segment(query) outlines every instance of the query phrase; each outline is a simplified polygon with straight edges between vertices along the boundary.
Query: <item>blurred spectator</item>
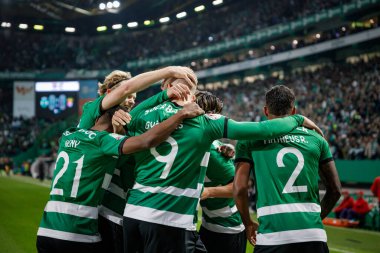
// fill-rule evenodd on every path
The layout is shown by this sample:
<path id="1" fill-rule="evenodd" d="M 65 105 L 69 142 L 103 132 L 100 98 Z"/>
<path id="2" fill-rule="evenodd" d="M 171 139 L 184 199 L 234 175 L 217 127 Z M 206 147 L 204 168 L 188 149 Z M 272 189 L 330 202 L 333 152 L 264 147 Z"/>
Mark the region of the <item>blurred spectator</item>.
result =
<path id="1" fill-rule="evenodd" d="M 354 220 L 359 220 L 359 226 L 362 226 L 364 223 L 366 214 L 372 209 L 369 207 L 368 203 L 363 197 L 363 192 L 358 190 L 357 194 L 357 198 L 352 208 L 344 209 L 341 214 L 341 218 L 343 219 Z"/>
<path id="2" fill-rule="evenodd" d="M 346 209 L 350 209 L 352 208 L 354 204 L 354 200 L 350 195 L 348 191 L 344 190 L 343 192 L 342 190 L 343 199 L 339 206 L 334 209 L 335 216 L 336 218 L 340 218 L 341 217 L 341 213 Z"/>
<path id="3" fill-rule="evenodd" d="M 379 208 L 379 212 L 380 210 L 380 176 L 375 178 L 371 187 L 371 191 L 373 194 L 376 199 L 377 197 Z"/>

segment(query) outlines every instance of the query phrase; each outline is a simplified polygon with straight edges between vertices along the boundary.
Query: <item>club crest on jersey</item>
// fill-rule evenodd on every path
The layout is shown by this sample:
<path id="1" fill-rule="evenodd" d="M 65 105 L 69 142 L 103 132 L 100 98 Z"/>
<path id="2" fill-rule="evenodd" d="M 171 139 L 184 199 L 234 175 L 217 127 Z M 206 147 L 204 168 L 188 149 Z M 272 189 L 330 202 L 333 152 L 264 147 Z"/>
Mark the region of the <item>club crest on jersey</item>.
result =
<path id="1" fill-rule="evenodd" d="M 205 114 L 206 117 L 213 120 L 216 120 L 222 117 L 222 115 L 218 114 Z"/>
<path id="2" fill-rule="evenodd" d="M 114 138 L 114 139 L 119 140 L 123 138 L 123 136 L 115 133 L 112 133 L 108 135 Z"/>

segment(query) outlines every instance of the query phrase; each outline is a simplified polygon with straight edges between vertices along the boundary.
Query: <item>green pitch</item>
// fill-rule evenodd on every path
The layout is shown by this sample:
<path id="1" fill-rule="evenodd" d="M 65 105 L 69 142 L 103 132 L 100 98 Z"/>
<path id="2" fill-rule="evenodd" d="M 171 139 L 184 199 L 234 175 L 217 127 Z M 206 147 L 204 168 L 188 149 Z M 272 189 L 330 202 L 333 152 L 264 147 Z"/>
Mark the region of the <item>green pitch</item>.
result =
<path id="1" fill-rule="evenodd" d="M 0 253 L 29 253 L 36 252 L 35 245 L 36 234 L 38 226 L 49 192 L 49 183 L 41 183 L 37 180 L 21 177 L 14 176 L 12 177 L 0 176 Z M 380 246 L 380 233 L 364 230 L 339 228 L 333 227 L 326 227 L 330 252 L 335 253 L 372 253 L 379 252 Z M 252 253 L 253 249 L 249 244 L 246 252 Z"/>

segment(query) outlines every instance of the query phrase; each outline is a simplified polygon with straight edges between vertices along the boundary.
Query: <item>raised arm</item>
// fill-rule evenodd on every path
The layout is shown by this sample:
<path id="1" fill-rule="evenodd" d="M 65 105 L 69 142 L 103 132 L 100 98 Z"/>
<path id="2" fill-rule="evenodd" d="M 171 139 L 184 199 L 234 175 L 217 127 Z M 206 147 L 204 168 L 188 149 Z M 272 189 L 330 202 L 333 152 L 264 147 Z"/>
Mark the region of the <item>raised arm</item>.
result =
<path id="1" fill-rule="evenodd" d="M 174 66 L 144 73 L 136 76 L 128 80 L 122 81 L 120 86 L 114 89 L 113 91 L 106 95 L 102 101 L 101 107 L 102 111 L 109 109 L 123 102 L 128 95 L 138 92 L 147 88 L 153 84 L 159 81 L 170 77 L 181 78 L 185 79 L 189 83 L 195 85 L 196 79 L 194 74 L 191 69 L 184 67 Z"/>
<path id="2" fill-rule="evenodd" d="M 250 169 L 250 163 L 246 162 L 237 162 L 236 167 L 235 178 L 233 184 L 233 195 L 237 208 L 238 209 L 242 219 L 242 221 L 246 229 L 246 233 L 247 239 L 252 245 L 255 245 L 256 236 L 256 232 L 258 227 L 258 223 L 253 221 L 250 216 L 249 209 L 248 188 Z"/>
<path id="3" fill-rule="evenodd" d="M 323 198 L 321 202 L 321 212 L 320 217 L 323 219 L 329 214 L 339 199 L 341 195 L 341 185 L 335 165 L 334 161 L 330 161 L 320 165 L 319 174 L 322 181 L 326 188 L 326 193 Z"/>
<path id="4" fill-rule="evenodd" d="M 228 120 L 227 133 L 227 138 L 231 139 L 244 140 L 261 140 L 270 139 L 284 135 L 290 132 L 297 127 L 302 125 L 304 121 L 304 117 L 300 115 L 292 115 L 292 116 L 259 122 L 237 122 L 233 120 Z"/>
<path id="5" fill-rule="evenodd" d="M 168 138 L 172 132 L 176 129 L 183 120 L 187 118 L 192 118 L 200 115 L 205 112 L 195 103 L 189 103 L 184 106 L 183 109 L 178 112 L 170 118 L 155 126 L 151 129 L 143 134 L 135 137 L 131 137 L 127 139 L 123 145 L 122 152 L 124 154 L 128 154 L 136 152 L 157 146 Z"/>

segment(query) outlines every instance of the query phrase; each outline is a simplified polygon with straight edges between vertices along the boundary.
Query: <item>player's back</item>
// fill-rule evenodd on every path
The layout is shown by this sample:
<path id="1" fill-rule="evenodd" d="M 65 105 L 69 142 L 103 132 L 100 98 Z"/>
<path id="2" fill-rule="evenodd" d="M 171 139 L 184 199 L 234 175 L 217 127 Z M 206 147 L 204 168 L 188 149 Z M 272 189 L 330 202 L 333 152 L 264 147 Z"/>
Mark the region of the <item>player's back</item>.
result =
<path id="1" fill-rule="evenodd" d="M 249 142 L 247 141 L 239 143 L 238 149 L 250 152 L 254 166 L 255 183 L 257 191 L 257 214 L 260 224 L 258 234 L 258 244 L 280 244 L 293 242 L 312 241 L 326 241 L 326 236 L 320 216 L 321 209 L 319 200 L 318 177 L 319 163 L 327 159 L 332 159 L 327 142 L 323 138 L 313 131 L 299 127 L 283 137 L 265 141 Z M 237 158 L 241 158 L 238 153 Z"/>
<path id="2" fill-rule="evenodd" d="M 166 141 L 157 147 L 149 150 L 139 152 L 134 154 L 136 165 L 135 170 L 136 182 L 129 194 L 124 216 L 161 224 L 178 227 L 186 228 L 193 224 L 195 210 L 201 193 L 209 157 L 210 146 L 213 140 L 222 137 L 225 121 L 225 117 L 218 115 L 202 116 L 186 120 L 172 134 Z M 181 107 L 171 102 L 166 102 L 138 115 L 136 122 L 131 124 L 135 135 L 141 134 L 160 122 L 165 120 L 177 112 Z"/>
<path id="3" fill-rule="evenodd" d="M 97 231 L 98 206 L 104 193 L 104 190 L 108 185 L 111 178 L 105 178 L 106 171 L 111 175 L 115 167 L 111 165 L 116 163 L 119 153 L 119 146 L 123 141 L 124 137 L 103 132 L 72 128 L 64 132 L 59 142 L 59 147 L 49 200 L 45 208 L 43 216 L 38 233 L 40 235 L 59 239 L 83 242 L 95 242 L 100 240 Z"/>

